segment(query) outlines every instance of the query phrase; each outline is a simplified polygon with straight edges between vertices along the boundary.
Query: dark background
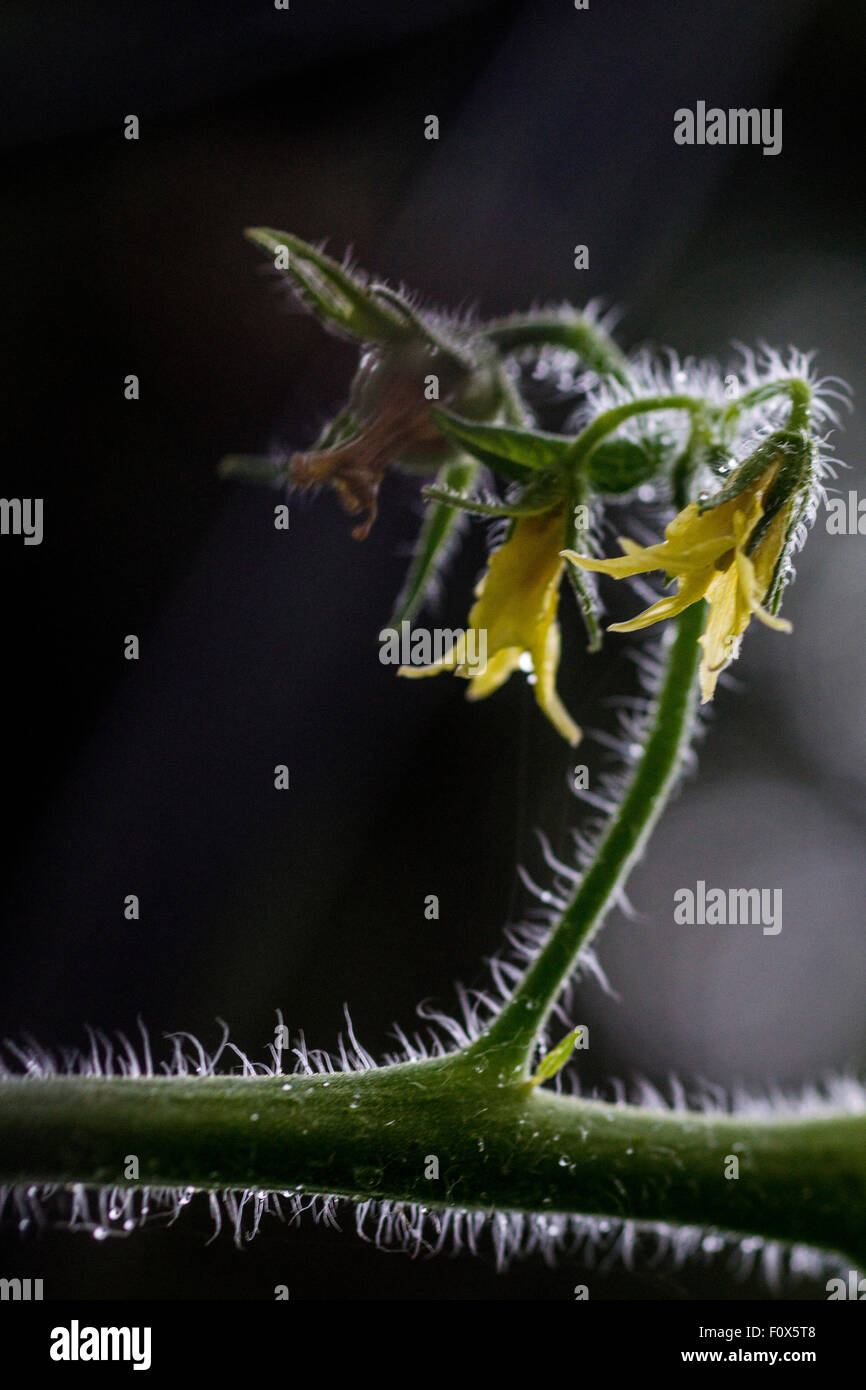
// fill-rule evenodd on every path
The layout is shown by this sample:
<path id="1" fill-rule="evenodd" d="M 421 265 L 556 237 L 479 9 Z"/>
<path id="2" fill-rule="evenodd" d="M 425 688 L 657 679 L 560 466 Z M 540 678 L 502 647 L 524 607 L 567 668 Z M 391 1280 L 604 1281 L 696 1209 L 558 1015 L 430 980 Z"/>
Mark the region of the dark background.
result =
<path id="1" fill-rule="evenodd" d="M 289 307 L 240 231 L 262 223 L 314 239 L 438 303 L 499 314 L 541 300 L 604 298 L 626 309 L 618 336 L 627 347 L 650 339 L 725 359 L 733 339 L 818 349 L 818 365 L 863 391 L 866 268 L 860 196 L 866 15 L 858 6 L 802 0 L 658 4 L 478 3 L 294 0 L 287 14 L 261 3 L 16 3 L 3 8 L 3 113 L 4 497 L 45 497 L 43 546 L 1 538 L 5 667 L 2 1036 L 31 1032 L 46 1046 L 82 1044 L 84 1023 L 132 1032 L 140 1014 L 155 1038 L 182 1027 L 215 1044 L 223 1016 L 239 1045 L 263 1059 L 277 1009 L 316 1046 L 332 1047 L 348 1002 L 359 1038 L 376 1054 L 423 997 L 453 1008 L 455 978 L 478 986 L 504 925 L 532 906 L 514 874 L 517 859 L 541 876 L 535 825 L 562 850 L 582 811 L 565 790 L 570 759 L 516 678 L 490 702 L 467 708 L 457 681 L 401 683 L 377 661 L 378 643 L 421 514 L 415 482 L 390 478 L 379 523 L 360 547 L 332 497 L 293 505 L 290 533 L 273 531 L 273 495 L 218 481 L 218 457 L 286 439 L 305 445 L 345 392 L 354 354 Z M 864 1063 L 866 960 L 862 949 L 864 732 L 863 537 L 827 537 L 821 517 L 786 606 L 794 637 L 751 630 L 733 683 L 716 699 L 699 782 L 683 791 L 631 886 L 639 918 L 613 917 L 599 949 L 616 997 L 587 981 L 575 1005 L 593 1040 L 582 1071 L 591 1085 L 615 1076 L 787 1086 Z M 352 1234 L 272 1224 L 241 1253 L 194 1208 L 169 1232 L 159 1223 L 125 1241 L 4 1232 L 2 1273 L 44 1276 L 47 1297 L 269 1298 L 279 1282 L 299 1298 L 568 1298 L 585 1273 L 575 1260 L 551 1270 L 535 1258 L 498 1276 L 489 1257 L 414 1262 L 361 1245 Z M 784 888 L 785 926 L 779 938 L 672 929 L 672 892 L 697 880 Z M 718 105 L 783 107 L 783 153 L 674 145 L 673 110 L 702 99 Z M 580 722 L 604 723 L 607 698 L 635 689 L 627 643 L 613 639 L 602 659 L 584 655 L 569 610 L 562 692 Z M 589 1275 L 592 1297 L 764 1296 L 762 1283 L 733 1284 L 719 1264 L 685 1272 L 635 1270 Z M 441 621 L 461 624 L 485 550 L 479 528 L 454 562 Z M 863 437 L 857 413 L 837 451 L 858 470 Z M 291 792 L 273 791 L 275 763 L 290 765 Z M 126 633 L 141 636 L 141 661 L 122 660 Z M 597 776 L 603 751 L 588 741 L 579 755 Z M 141 921 L 124 921 L 123 897 L 141 895 Z M 126 373 L 141 376 L 141 401 L 123 400 Z M 573 270 L 575 243 L 590 246 L 590 270 Z M 121 135 L 127 113 L 142 121 L 137 144 Z M 424 920 L 426 894 L 440 895 L 440 921 Z M 441 140 L 423 140 L 428 113 L 440 116 Z M 803 1281 L 788 1296 L 822 1296 Z"/>

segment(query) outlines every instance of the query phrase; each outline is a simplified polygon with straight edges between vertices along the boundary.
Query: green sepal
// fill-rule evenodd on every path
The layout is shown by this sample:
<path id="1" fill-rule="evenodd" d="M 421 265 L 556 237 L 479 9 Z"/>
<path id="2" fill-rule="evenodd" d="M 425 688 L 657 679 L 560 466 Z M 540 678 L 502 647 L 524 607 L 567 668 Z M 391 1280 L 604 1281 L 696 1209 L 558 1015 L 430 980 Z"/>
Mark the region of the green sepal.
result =
<path id="1" fill-rule="evenodd" d="M 567 437 L 504 424 L 479 424 L 439 408 L 431 410 L 432 418 L 443 433 L 458 441 L 472 454 L 496 472 L 512 481 L 525 482 L 539 469 L 556 468 L 567 454 L 573 442 Z"/>
<path id="2" fill-rule="evenodd" d="M 360 276 L 354 275 L 323 252 L 291 234 L 267 228 L 247 228 L 245 236 L 273 256 L 282 248 L 289 250 L 288 266 L 282 270 L 306 305 L 319 317 L 348 335 L 359 340 L 391 343 L 411 337 L 412 325 L 371 290 Z"/>
<path id="3" fill-rule="evenodd" d="M 731 447 L 717 441 L 712 442 L 705 442 L 700 453 L 700 464 L 722 480 L 730 477 L 731 469 Z"/>
<path id="4" fill-rule="evenodd" d="M 443 503 L 463 511 L 486 517 L 515 517 L 540 514 L 550 511 L 557 503 L 561 495 L 560 481 L 555 475 L 543 474 L 534 477 L 520 495 L 511 502 L 487 502 L 435 484 L 423 489 L 424 498 Z"/>
<path id="5" fill-rule="evenodd" d="M 780 430 L 769 436 L 738 466 L 728 482 L 720 491 L 710 496 L 698 499 L 698 508 L 701 515 L 735 498 L 752 485 L 776 462 L 780 462 L 780 472 L 787 481 L 787 496 L 792 491 L 790 460 L 799 456 L 799 469 L 802 474 L 803 437 L 798 431 Z"/>
<path id="6" fill-rule="evenodd" d="M 594 573 L 581 569 L 566 557 L 566 571 L 582 617 L 588 638 L 587 646 L 590 653 L 601 649 L 603 634 L 601 619 L 602 607 Z M 578 508 L 590 506 L 583 481 L 578 480 L 573 489 L 566 516 L 565 539 L 564 549 L 574 551 L 581 555 L 589 555 L 586 543 L 587 527 L 578 525 Z"/>
<path id="7" fill-rule="evenodd" d="M 807 513 L 815 477 L 815 443 L 804 434 L 800 438 L 799 456 L 792 449 L 787 466 L 784 461 L 764 500 L 764 512 L 750 540 L 748 554 L 760 543 L 768 526 L 785 506 L 789 507 L 784 543 L 777 559 L 763 604 L 771 614 L 776 615 L 781 607 L 782 597 L 793 572 L 791 561 L 797 530 Z"/>
<path id="8" fill-rule="evenodd" d="M 530 1085 L 534 1087 L 555 1076 L 568 1061 L 573 1052 L 577 1041 L 584 1029 L 584 1025 L 579 1025 L 568 1034 L 552 1049 L 547 1053 L 538 1066 L 530 1081 Z"/>
<path id="9" fill-rule="evenodd" d="M 411 619 L 423 605 L 446 557 L 448 547 L 460 518 L 460 513 L 452 504 L 434 500 L 427 508 L 411 563 L 401 592 L 387 626 L 396 627 L 403 621 Z M 464 458 L 458 462 L 449 463 L 439 472 L 436 486 L 449 493 L 460 494 L 472 487 L 480 466 L 473 460 Z"/>
<path id="10" fill-rule="evenodd" d="M 760 544 L 769 527 L 779 513 L 798 492 L 803 494 L 805 503 L 808 497 L 812 471 L 812 444 L 804 434 L 794 431 L 788 433 L 786 444 L 782 446 L 782 454 L 778 470 L 763 499 L 762 514 L 749 539 L 747 554 L 752 554 Z M 801 510 L 795 506 L 792 511 Z"/>
<path id="11" fill-rule="evenodd" d="M 397 314 L 411 331 L 411 338 L 427 345 L 435 352 L 467 372 L 472 371 L 476 364 L 468 347 L 458 342 L 447 330 L 444 320 L 438 320 L 431 314 L 423 315 L 402 294 L 386 285 L 377 283 L 370 286 L 370 292 L 378 302 L 383 303 Z"/>

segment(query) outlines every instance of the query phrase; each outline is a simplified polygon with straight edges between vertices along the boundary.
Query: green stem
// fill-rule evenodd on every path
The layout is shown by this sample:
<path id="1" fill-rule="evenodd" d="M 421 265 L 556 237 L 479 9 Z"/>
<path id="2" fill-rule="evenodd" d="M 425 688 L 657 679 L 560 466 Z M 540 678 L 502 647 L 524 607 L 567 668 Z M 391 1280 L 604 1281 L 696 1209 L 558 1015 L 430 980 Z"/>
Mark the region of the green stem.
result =
<path id="1" fill-rule="evenodd" d="M 805 431 L 810 428 L 811 416 L 812 392 L 809 383 L 801 379 L 793 378 L 789 384 L 789 392 L 791 399 L 791 410 L 787 426 L 791 429 L 800 429 Z"/>
<path id="2" fill-rule="evenodd" d="M 563 463 L 576 470 L 583 467 L 593 450 L 606 436 L 614 431 L 629 418 L 642 414 L 668 410 L 687 410 L 693 413 L 705 410 L 706 404 L 702 399 L 684 395 L 668 395 L 656 397 L 647 397 L 624 403 L 601 413 L 576 437 Z"/>
<path id="3" fill-rule="evenodd" d="M 580 315 L 530 314 L 514 316 L 502 321 L 488 324 L 483 331 L 486 338 L 504 354 L 514 353 L 528 347 L 561 346 L 576 352 L 583 362 L 601 375 L 609 375 L 624 384 L 628 378 L 628 364 L 625 356 L 605 331 L 596 323 Z"/>
<path id="4" fill-rule="evenodd" d="M 701 1226 L 842 1251 L 855 1266 L 866 1259 L 866 1116 L 838 1115 L 761 1119 L 659 1111 L 569 1098 L 522 1084 L 498 1085 L 478 1061 L 461 1055 L 353 1074 L 259 1078 L 27 1078 L 0 1082 L 0 1182 L 311 1192 L 460 1209 L 593 1214 L 604 1217 Z M 139 1160 L 139 1180 L 126 1177 L 132 1155 Z M 430 1157 L 438 1159 L 438 1176 L 431 1177 Z"/>
<path id="5" fill-rule="evenodd" d="M 792 412 L 789 421 L 790 428 L 807 428 L 812 394 L 808 380 L 796 377 L 782 377 L 761 384 L 732 401 L 724 410 L 723 417 L 725 421 L 735 420 L 743 410 L 747 410 L 781 395 L 789 395 L 792 403 Z"/>
<path id="6" fill-rule="evenodd" d="M 627 791 L 613 815 L 601 843 L 572 900 L 512 996 L 475 1047 L 480 1049 L 500 1048 L 503 1058 L 523 1058 L 524 1075 L 528 1075 L 536 1040 L 560 992 L 574 970 L 579 956 L 600 926 L 616 894 L 640 856 L 674 786 L 691 736 L 696 702 L 696 677 L 706 605 L 701 601 L 680 615 L 647 741 Z"/>
<path id="7" fill-rule="evenodd" d="M 685 446 L 672 468 L 671 481 L 674 504 L 678 511 L 683 509 L 689 501 L 692 480 L 695 474 L 703 452 L 708 446 L 711 440 L 711 431 L 709 427 L 706 411 L 696 411 L 692 417 L 690 432 Z"/>

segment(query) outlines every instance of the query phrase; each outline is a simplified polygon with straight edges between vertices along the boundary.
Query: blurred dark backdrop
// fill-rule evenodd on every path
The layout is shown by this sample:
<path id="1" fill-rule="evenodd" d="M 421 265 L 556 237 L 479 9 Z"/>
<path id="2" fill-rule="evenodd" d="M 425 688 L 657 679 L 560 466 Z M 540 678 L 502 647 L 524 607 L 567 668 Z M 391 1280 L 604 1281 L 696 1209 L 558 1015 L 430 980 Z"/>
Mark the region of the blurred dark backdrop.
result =
<path id="1" fill-rule="evenodd" d="M 359 547 L 332 498 L 293 507 L 289 534 L 272 530 L 273 496 L 219 482 L 214 468 L 224 451 L 260 451 L 278 436 L 306 444 L 345 390 L 354 355 L 288 307 L 240 230 L 263 223 L 313 238 L 439 303 L 500 313 L 546 299 L 602 297 L 625 308 L 619 338 L 725 357 L 733 339 L 817 348 L 819 366 L 863 387 L 864 224 L 858 199 L 866 14 L 840 0 L 595 5 L 580 13 L 563 1 L 292 3 L 290 11 L 230 3 L 10 3 L 2 20 L 4 385 L 3 495 L 45 497 L 45 540 L 39 548 L 2 538 L 5 669 L 3 931 L 0 1034 L 79 1044 L 85 1023 L 132 1031 L 140 1013 L 154 1036 L 183 1027 L 214 1043 L 219 1015 L 250 1054 L 263 1057 L 277 1009 L 315 1045 L 332 1046 L 348 1001 L 359 1037 L 376 1053 L 424 997 L 452 1006 L 454 979 L 479 985 L 503 924 L 531 906 L 515 878 L 517 859 L 540 874 L 535 825 L 563 849 L 581 811 L 565 790 L 569 761 L 516 680 L 487 704 L 468 708 L 456 681 L 403 684 L 377 662 L 378 640 L 419 520 L 417 485 L 392 478 L 371 540 Z M 699 783 L 686 787 L 631 886 L 639 918 L 613 917 L 599 951 L 618 997 L 585 983 L 575 1008 L 593 1035 L 585 1075 L 787 1084 L 864 1061 L 866 961 L 862 948 L 864 731 L 863 538 L 828 538 L 820 520 L 787 605 L 795 636 L 750 632 L 735 683 L 717 699 Z M 250 1251 L 204 1245 L 208 1218 L 194 1211 L 174 1226 L 99 1245 L 84 1235 L 3 1236 L 3 1272 L 44 1276 L 47 1296 L 265 1298 L 282 1282 L 299 1298 L 569 1298 L 582 1270 L 526 1263 L 499 1277 L 488 1258 L 408 1264 L 338 1234 L 270 1225 Z M 784 888 L 786 925 L 778 938 L 673 931 L 672 891 L 697 879 Z M 672 112 L 696 103 L 783 107 L 784 152 L 675 146 Z M 635 687 L 624 642 L 590 662 L 568 613 L 563 693 L 578 720 L 602 723 L 605 700 Z M 743 1294 L 713 1267 L 683 1275 L 617 1271 L 591 1276 L 592 1297 L 695 1297 Z M 485 550 L 478 530 L 453 565 L 441 621 L 460 624 Z M 838 451 L 858 470 L 863 426 L 857 414 Z M 291 792 L 272 790 L 275 763 L 291 766 Z M 123 896 L 141 895 L 141 922 L 124 921 Z M 126 633 L 141 636 L 141 661 L 122 660 Z M 141 401 L 123 400 L 127 372 L 141 376 Z M 590 246 L 590 270 L 573 270 L 574 244 Z M 424 920 L 425 894 L 440 895 L 440 921 Z M 128 113 L 141 118 L 139 142 L 122 139 Z M 439 143 L 422 138 L 428 113 L 440 117 Z M 585 745 L 593 776 L 601 750 Z"/>

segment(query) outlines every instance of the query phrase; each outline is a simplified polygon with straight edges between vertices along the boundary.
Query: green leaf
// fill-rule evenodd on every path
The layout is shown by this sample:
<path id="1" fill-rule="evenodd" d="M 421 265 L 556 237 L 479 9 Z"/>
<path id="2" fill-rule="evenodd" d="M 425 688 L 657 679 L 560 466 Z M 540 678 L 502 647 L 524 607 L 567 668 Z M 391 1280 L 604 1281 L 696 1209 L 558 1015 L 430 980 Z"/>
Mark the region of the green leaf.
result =
<path id="1" fill-rule="evenodd" d="M 581 1034 L 584 1030 L 584 1025 L 579 1025 L 564 1038 L 543 1058 L 531 1079 L 530 1084 L 534 1087 L 555 1076 L 568 1061 Z"/>
<path id="2" fill-rule="evenodd" d="M 451 504 L 444 501 L 434 501 L 428 506 L 408 573 L 388 626 L 395 627 L 414 616 L 424 603 L 447 555 L 448 547 L 460 519 L 460 512 Z M 441 470 L 437 478 L 437 488 L 456 494 L 463 493 L 472 486 L 478 471 L 478 463 L 464 458 L 456 463 L 450 463 Z"/>
<path id="3" fill-rule="evenodd" d="M 534 470 L 555 467 L 566 456 L 573 441 L 566 437 L 534 430 L 501 424 L 480 424 L 461 417 L 440 408 L 433 408 L 431 414 L 436 424 L 445 434 L 461 443 L 466 449 L 496 472 L 511 480 L 525 482 Z"/>
<path id="4" fill-rule="evenodd" d="M 586 476 L 593 489 L 601 493 L 617 495 L 627 493 L 653 477 L 658 471 L 658 458 L 639 444 L 625 438 L 613 438 L 602 441 L 590 454 L 586 466 Z"/>
<path id="5" fill-rule="evenodd" d="M 351 336 L 361 340 L 388 343 L 412 336 L 411 324 L 370 290 L 362 278 L 353 274 L 324 253 L 294 235 L 266 228 L 248 228 L 245 232 L 247 238 L 275 257 L 280 250 L 288 250 L 288 265 L 281 268 L 296 291 L 313 312 Z"/>

